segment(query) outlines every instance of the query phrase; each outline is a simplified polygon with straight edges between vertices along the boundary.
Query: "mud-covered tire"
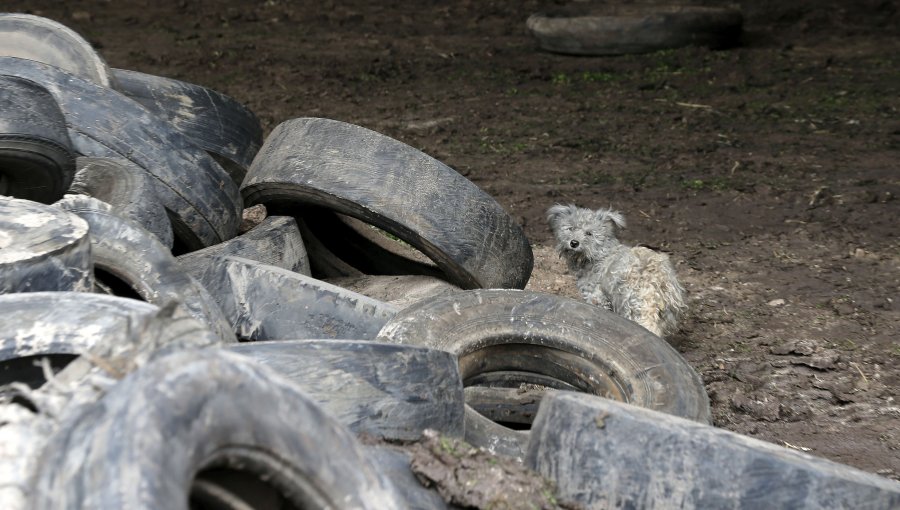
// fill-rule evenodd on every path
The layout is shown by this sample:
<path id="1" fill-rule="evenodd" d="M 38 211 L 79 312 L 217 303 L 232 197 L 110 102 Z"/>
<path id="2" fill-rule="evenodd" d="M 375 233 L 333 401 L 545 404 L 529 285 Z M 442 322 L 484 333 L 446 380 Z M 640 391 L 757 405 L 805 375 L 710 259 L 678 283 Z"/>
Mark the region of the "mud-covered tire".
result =
<path id="1" fill-rule="evenodd" d="M 492 289 L 466 291 L 425 300 L 402 310 L 382 328 L 375 341 L 421 345 L 450 352 L 458 356 L 463 384 L 470 385 L 473 379 L 485 373 L 508 371 L 540 374 L 533 383 L 542 384 L 547 377 L 572 385 L 580 390 L 706 423 L 710 423 L 710 409 L 705 389 L 698 375 L 668 343 L 630 321 L 586 303 L 555 295 L 524 291 Z M 523 454 L 527 432 L 510 429 L 488 419 L 466 406 L 466 440 L 472 444 L 517 457 Z"/>
<path id="2" fill-rule="evenodd" d="M 578 393 L 560 392 L 544 397 L 533 426 L 526 459 L 526 465 L 556 482 L 559 498 L 579 503 L 586 508 L 738 508 L 747 509 L 792 508 L 897 508 L 900 504 L 900 483 L 876 476 L 851 467 L 724 430 L 641 408 Z"/>
<path id="3" fill-rule="evenodd" d="M 249 340 L 355 339 L 372 340 L 381 328 L 397 311 L 396 307 L 301 274 L 235 257 L 217 258 L 199 279 L 215 298 L 239 338 Z"/>
<path id="4" fill-rule="evenodd" d="M 553 12 L 534 14 L 528 18 L 526 25 L 542 49 L 558 53 L 578 55 L 609 55 L 643 53 L 691 45 L 699 45 L 720 48 L 735 46 L 740 40 L 743 21 L 741 12 L 735 8 L 674 5 L 596 5 L 582 6 L 576 5 Z"/>
<path id="5" fill-rule="evenodd" d="M 79 78 L 60 69 L 41 63 L 13 57 L 0 57 L 0 74 L 12 75 L 38 82 L 53 95 L 65 117 L 74 150 L 82 156 L 125 157 L 151 174 L 157 196 L 168 212 L 178 246 L 188 252 L 233 238 L 241 221 L 241 200 L 237 187 L 223 169 L 209 155 L 140 104 L 113 90 Z"/>
<path id="6" fill-rule="evenodd" d="M 446 273 L 448 281 L 464 288 L 524 288 L 531 274 L 534 257 L 523 231 L 493 198 L 448 166 L 401 142 L 362 127 L 333 120 L 317 118 L 299 118 L 285 121 L 274 129 L 255 158 L 241 189 L 247 205 L 263 203 L 272 214 L 289 214 L 315 221 L 303 207 L 317 207 L 354 217 L 394 235 L 428 256 Z"/>
<path id="7" fill-rule="evenodd" d="M 433 277 L 417 275 L 401 275 L 397 276 L 381 275 L 361 275 L 326 279 L 327 282 L 393 305 L 399 309 L 403 309 L 425 299 L 459 292 L 461 289 L 443 280 Z"/>
<path id="8" fill-rule="evenodd" d="M 237 187 L 241 184 L 252 161 L 263 141 L 263 132 L 259 120 L 253 112 L 231 97 L 206 87 L 169 78 L 121 69 L 112 69 L 119 90 L 165 120 L 175 129 L 182 133 L 215 158 L 228 173 Z"/>
<path id="9" fill-rule="evenodd" d="M 271 370 L 242 356 L 214 348 L 178 352 L 158 359 L 125 377 L 95 404 L 68 413 L 46 447 L 34 485 L 33 509 L 99 508 L 127 508 L 132 509 L 187 508 L 191 484 L 197 474 L 217 468 L 238 471 L 257 483 L 262 479 L 295 508 L 363 508 L 382 509 L 403 508 L 402 500 L 385 476 L 380 475 L 350 432 L 319 408 L 298 387 Z"/>
<path id="10" fill-rule="evenodd" d="M 38 16 L 20 13 L 0 13 L 0 55 L 23 58 L 45 63 L 62 69 L 83 79 L 91 81 L 103 87 L 116 87 L 115 81 L 111 76 L 110 70 L 106 62 L 84 38 L 68 27 L 50 19 Z"/>
<path id="11" fill-rule="evenodd" d="M 193 252 L 181 255 L 176 258 L 180 268 L 198 279 L 217 257 L 235 256 L 310 276 L 310 267 L 306 249 L 296 222 L 293 218 L 281 216 L 269 216 L 258 225 L 249 231 L 228 241 Z"/>
<path id="12" fill-rule="evenodd" d="M 57 291 L 72 291 L 91 292 L 94 280 L 88 224 L 77 216 L 53 207 L 30 201 L 0 196 L 0 294 L 22 292 Z"/>
<path id="13" fill-rule="evenodd" d="M 419 347 L 343 340 L 292 341 L 250 342 L 229 346 L 229 350 L 245 355 L 275 370 L 293 381 L 327 412 L 353 431 L 391 440 L 417 440 L 426 428 L 438 430 L 444 435 L 462 437 L 464 430 L 463 412 L 464 408 L 463 390 L 455 356 L 445 352 Z"/>
<path id="14" fill-rule="evenodd" d="M 155 236 L 165 246 L 170 249 L 173 245 L 173 234 L 170 222 L 164 208 L 155 195 L 155 189 L 146 171 L 126 159 L 120 159 L 96 157 L 78 157 L 76 161 L 76 173 L 68 192 L 74 194 L 86 195 L 110 204 L 117 214 L 140 225 Z"/>
<path id="15" fill-rule="evenodd" d="M 49 204 L 62 196 L 72 181 L 75 170 L 75 161 L 63 114 L 52 95 L 43 87 L 32 81 L 12 76 L 0 75 L 0 153 L 0 194 Z M 0 28 L 4 16 L 0 13 Z"/>
<path id="16" fill-rule="evenodd" d="M 150 233 L 138 225 L 117 215 L 109 204 L 93 198 L 79 195 L 68 195 L 53 206 L 81 217 L 90 227 L 91 256 L 96 272 L 103 271 L 98 279 L 109 285 L 121 283 L 148 302 L 162 306 L 175 301 L 190 315 L 204 323 L 225 342 L 235 342 L 236 338 L 227 320 L 215 301 L 198 281 L 179 269 L 172 253 Z"/>
<path id="17" fill-rule="evenodd" d="M 387 444 L 380 444 L 376 446 L 366 446 L 366 452 L 382 473 L 391 480 L 398 492 L 404 497 L 408 509 L 420 510 L 443 510 L 456 507 L 450 507 L 435 489 L 426 488 L 413 472 L 410 467 L 412 456 L 406 451 L 398 447 Z"/>

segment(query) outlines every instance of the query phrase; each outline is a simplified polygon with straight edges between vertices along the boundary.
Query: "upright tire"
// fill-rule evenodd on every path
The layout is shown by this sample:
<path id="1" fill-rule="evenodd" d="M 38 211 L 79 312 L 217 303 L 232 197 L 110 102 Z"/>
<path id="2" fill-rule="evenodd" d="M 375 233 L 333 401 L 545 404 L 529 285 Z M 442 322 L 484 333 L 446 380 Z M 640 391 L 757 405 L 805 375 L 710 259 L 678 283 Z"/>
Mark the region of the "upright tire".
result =
<path id="1" fill-rule="evenodd" d="M 671 508 L 692 509 L 725 508 L 755 509 L 788 508 L 820 509 L 855 508 L 887 509 L 900 507 L 900 484 L 853 468 L 721 429 L 650 410 L 578 393 L 560 392 L 545 397 L 533 425 L 526 460 L 527 465 L 556 483 L 559 497 L 592 508 Z"/>
<path id="2" fill-rule="evenodd" d="M 173 245 L 173 234 L 170 222 L 163 206 L 156 197 L 154 186 L 145 170 L 126 159 L 95 157 L 81 157 L 76 160 L 77 172 L 68 193 L 90 196 L 110 204 L 116 214 L 136 223 L 154 235 L 165 246 L 170 249 Z"/>
<path id="3" fill-rule="evenodd" d="M 253 112 L 229 96 L 205 87 L 169 78 L 121 69 L 113 69 L 119 90 L 165 120 L 215 158 L 228 173 L 237 187 L 241 184 L 252 161 L 262 144 L 263 133 L 259 120 Z"/>
<path id="4" fill-rule="evenodd" d="M 590 393 L 706 423 L 710 421 L 708 397 L 699 376 L 668 343 L 628 320 L 580 301 L 553 295 L 533 292 L 495 289 L 466 291 L 425 300 L 402 310 L 382 328 L 375 341 L 421 345 L 450 352 L 458 356 L 464 383 L 467 387 L 485 375 L 510 373 L 523 379 L 511 378 L 510 387 L 517 389 L 523 382 L 552 388 L 565 385 Z M 528 432 L 512 429 L 491 421 L 467 406 L 466 441 L 495 452 L 522 457 Z"/>
<path id="5" fill-rule="evenodd" d="M 286 121 L 274 128 L 254 161 L 240 191 L 248 205 L 263 203 L 273 214 L 293 214 L 315 222 L 303 208 L 317 207 L 354 217 L 394 235 L 431 258 L 446 274 L 449 281 L 463 288 L 524 288 L 532 271 L 533 255 L 524 233 L 495 200 L 464 177 L 442 163 L 403 143 L 362 127 L 328 119 L 299 118 Z"/>
<path id="6" fill-rule="evenodd" d="M 72 181 L 75 170 L 75 161 L 63 114 L 52 95 L 43 87 L 33 81 L 11 76 L 0 76 L 0 194 L 49 204 L 61 197 Z M 0 27 L 4 17 L 0 13 Z"/>
<path id="7" fill-rule="evenodd" d="M 227 320 L 215 301 L 201 284 L 178 268 L 175 258 L 154 236 L 136 224 L 117 215 L 108 204 L 93 198 L 76 195 L 68 195 L 54 205 L 60 209 L 76 214 L 90 225 L 90 238 L 94 268 L 105 273 L 100 279 L 106 278 L 107 285 L 114 284 L 126 292 L 132 291 L 148 302 L 162 306 L 174 301 L 187 313 L 204 323 L 225 342 L 235 342 L 236 338 Z"/>
<path id="8" fill-rule="evenodd" d="M 240 339 L 251 340 L 353 339 L 372 340 L 381 328 L 397 311 L 396 307 L 301 274 L 235 257 L 223 257 L 211 264 L 200 280 L 215 298 Z"/>
<path id="9" fill-rule="evenodd" d="M 234 236 L 240 223 L 242 207 L 237 187 L 223 169 L 206 153 L 194 145 L 188 138 L 174 130 L 163 120 L 136 102 L 117 92 L 43 63 L 12 57 L 0 57 L 0 74 L 16 76 L 40 83 L 53 95 L 66 119 L 70 139 L 76 152 L 84 156 L 125 157 L 147 171 L 153 178 L 156 194 L 168 212 L 178 245 L 186 252 L 228 240 Z"/>
<path id="10" fill-rule="evenodd" d="M 243 478 L 248 485 L 265 484 L 286 504 L 298 508 L 403 509 L 402 498 L 387 479 L 377 471 L 351 433 L 323 411 L 288 380 L 242 356 L 217 349 L 181 351 L 156 360 L 125 377 L 95 404 L 68 413 L 45 449 L 34 485 L 32 508 L 45 510 L 74 508 L 187 509 L 192 483 L 212 471 L 231 473 L 239 479 L 226 488 L 239 494 Z"/>
<path id="11" fill-rule="evenodd" d="M 94 279 L 88 223 L 77 216 L 53 207 L 26 200 L 4 197 L 0 197 L 0 294 L 22 292 L 57 291 L 75 291 L 88 292 L 92 290 Z"/>

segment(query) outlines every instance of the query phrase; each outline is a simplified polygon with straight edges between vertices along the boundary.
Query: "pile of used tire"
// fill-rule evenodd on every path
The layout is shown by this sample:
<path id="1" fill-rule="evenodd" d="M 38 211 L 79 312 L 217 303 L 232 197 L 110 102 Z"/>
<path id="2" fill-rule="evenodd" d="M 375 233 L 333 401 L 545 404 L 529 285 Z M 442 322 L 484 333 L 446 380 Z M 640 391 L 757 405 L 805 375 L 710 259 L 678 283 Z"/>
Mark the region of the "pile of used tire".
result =
<path id="1" fill-rule="evenodd" d="M 109 67 L 77 33 L 42 17 L 0 14 L 0 195 L 0 423 L 0 508 L 219 509 L 276 508 L 449 508 L 444 496 L 412 475 L 407 443 L 419 440 L 425 430 L 519 461 L 554 483 L 558 500 L 589 508 L 887 508 L 900 506 L 899 484 L 858 470 L 713 428 L 705 389 L 696 373 L 669 344 L 632 323 L 582 302 L 523 290 L 532 270 L 532 252 L 522 230 L 492 198 L 443 163 L 384 135 L 350 124 L 322 118 L 295 118 L 278 125 L 264 141 L 257 117 L 233 99 L 198 85 Z M 242 218 L 262 207 L 268 214 L 242 226 Z M 509 499 L 491 503 L 496 508 L 517 508 Z"/>

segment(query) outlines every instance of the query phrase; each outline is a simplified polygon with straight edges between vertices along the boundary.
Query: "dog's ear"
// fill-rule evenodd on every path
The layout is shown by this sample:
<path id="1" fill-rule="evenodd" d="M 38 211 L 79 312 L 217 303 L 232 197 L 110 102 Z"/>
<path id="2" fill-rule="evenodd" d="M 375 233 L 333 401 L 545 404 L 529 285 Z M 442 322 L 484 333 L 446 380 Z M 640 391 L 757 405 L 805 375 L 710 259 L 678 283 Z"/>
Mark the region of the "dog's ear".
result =
<path id="1" fill-rule="evenodd" d="M 621 229 L 626 228 L 626 222 L 624 216 L 620 212 L 609 209 L 599 209 L 597 212 L 597 216 L 600 221 L 608 221 L 612 223 L 616 228 Z"/>
<path id="2" fill-rule="evenodd" d="M 547 220 L 549 224 L 553 227 L 558 223 L 561 218 L 572 213 L 575 209 L 575 205 L 567 205 L 557 204 L 547 209 Z"/>

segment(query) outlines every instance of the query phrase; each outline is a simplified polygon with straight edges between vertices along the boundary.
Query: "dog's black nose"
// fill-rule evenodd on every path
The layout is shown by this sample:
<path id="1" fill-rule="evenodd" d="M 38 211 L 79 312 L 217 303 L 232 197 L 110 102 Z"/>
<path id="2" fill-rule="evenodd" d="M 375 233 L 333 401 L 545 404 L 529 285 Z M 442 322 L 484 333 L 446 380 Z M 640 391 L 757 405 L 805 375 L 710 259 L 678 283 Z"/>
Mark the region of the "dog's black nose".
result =
<path id="1" fill-rule="evenodd" d="M 576 240 L 571 240 L 569 244 L 570 244 L 570 247 L 574 249 L 578 247 L 580 243 Z"/>

